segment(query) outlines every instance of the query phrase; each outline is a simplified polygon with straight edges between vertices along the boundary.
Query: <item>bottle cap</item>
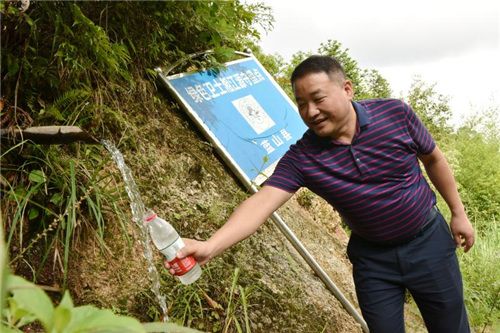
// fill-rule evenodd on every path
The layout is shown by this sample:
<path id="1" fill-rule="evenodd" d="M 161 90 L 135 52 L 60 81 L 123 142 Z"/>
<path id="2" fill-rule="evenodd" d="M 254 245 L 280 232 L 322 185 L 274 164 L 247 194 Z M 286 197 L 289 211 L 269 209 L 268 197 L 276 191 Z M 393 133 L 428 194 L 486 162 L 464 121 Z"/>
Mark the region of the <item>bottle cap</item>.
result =
<path id="1" fill-rule="evenodd" d="M 144 222 L 150 222 L 157 217 L 157 214 L 154 212 L 151 211 L 147 212 L 144 216 Z"/>

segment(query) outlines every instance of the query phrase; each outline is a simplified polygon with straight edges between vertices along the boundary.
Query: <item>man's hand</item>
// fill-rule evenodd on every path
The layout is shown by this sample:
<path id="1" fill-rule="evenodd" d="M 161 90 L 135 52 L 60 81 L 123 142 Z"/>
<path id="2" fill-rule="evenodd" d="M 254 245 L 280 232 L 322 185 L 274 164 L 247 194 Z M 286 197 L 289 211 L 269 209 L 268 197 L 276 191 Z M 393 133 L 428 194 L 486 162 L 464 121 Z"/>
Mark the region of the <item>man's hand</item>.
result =
<path id="1" fill-rule="evenodd" d="M 192 256 L 202 265 L 228 248 L 238 242 L 252 235 L 266 220 L 272 213 L 292 197 L 293 194 L 271 186 L 263 186 L 259 191 L 248 198 L 235 209 L 225 224 L 206 241 L 198 241 L 190 239 L 184 239 L 185 243 L 185 247 L 180 250 L 177 257 L 181 259 L 187 256 Z M 166 262 L 165 266 L 172 272 L 173 271 Z"/>
<path id="2" fill-rule="evenodd" d="M 474 230 L 470 222 L 467 217 L 465 213 L 459 216 L 452 216 L 450 223 L 450 229 L 457 247 L 463 247 L 465 252 L 469 251 L 469 249 L 473 246 L 475 241 Z"/>
<path id="3" fill-rule="evenodd" d="M 430 154 L 424 155 L 418 155 L 423 164 L 431 181 L 446 202 L 449 208 L 452 213 L 452 217 L 450 223 L 450 228 L 457 247 L 463 247 L 466 253 L 474 244 L 474 230 L 466 215 L 463 204 L 460 199 L 455 180 L 448 164 L 443 154 L 437 146 Z"/>
<path id="4" fill-rule="evenodd" d="M 193 256 L 196 261 L 201 265 L 203 265 L 209 261 L 212 257 L 212 251 L 207 241 L 199 241 L 191 239 L 183 238 L 184 244 L 185 242 L 185 247 L 184 247 L 178 251 L 177 256 L 180 259 L 184 258 L 188 256 Z M 164 260 L 164 265 L 169 271 L 172 275 L 175 273 L 173 269 L 171 269 L 169 264 L 168 264 L 167 260 Z"/>

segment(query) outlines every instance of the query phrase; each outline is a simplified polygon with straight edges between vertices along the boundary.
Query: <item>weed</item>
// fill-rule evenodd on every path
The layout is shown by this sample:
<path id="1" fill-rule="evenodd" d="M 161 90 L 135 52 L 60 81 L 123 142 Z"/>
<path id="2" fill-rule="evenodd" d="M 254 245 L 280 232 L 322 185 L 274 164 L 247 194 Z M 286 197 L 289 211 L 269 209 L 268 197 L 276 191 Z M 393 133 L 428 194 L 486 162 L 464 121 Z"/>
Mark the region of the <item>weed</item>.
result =
<path id="1" fill-rule="evenodd" d="M 307 209 L 311 208 L 313 204 L 313 200 L 315 197 L 314 193 L 307 189 L 301 189 L 297 194 L 296 198 L 298 203 L 303 207 Z"/>
<path id="2" fill-rule="evenodd" d="M 225 317 L 223 332 L 225 333 L 229 332 L 233 324 L 238 333 L 246 332 L 247 333 L 251 332 L 249 315 L 248 314 L 248 298 L 253 288 L 249 287 L 244 288 L 238 284 L 238 280 L 240 271 L 239 268 L 235 268 L 233 274 L 231 287 L 229 291 L 229 298 L 226 310 L 226 319 Z M 243 331 L 242 327 L 244 327 L 244 331 Z M 238 317 L 242 316 L 242 318 Z"/>

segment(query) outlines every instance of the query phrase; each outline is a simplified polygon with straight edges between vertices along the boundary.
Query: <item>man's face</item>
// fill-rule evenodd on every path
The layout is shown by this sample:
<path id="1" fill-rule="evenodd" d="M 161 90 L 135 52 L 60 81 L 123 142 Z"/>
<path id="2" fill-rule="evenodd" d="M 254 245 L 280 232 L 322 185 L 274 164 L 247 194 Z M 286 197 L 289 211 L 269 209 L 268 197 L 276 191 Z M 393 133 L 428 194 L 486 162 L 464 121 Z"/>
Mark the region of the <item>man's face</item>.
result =
<path id="1" fill-rule="evenodd" d="M 336 139 L 343 135 L 342 131 L 346 128 L 347 124 L 352 118 L 353 107 L 351 103 L 353 95 L 352 85 L 350 81 L 332 79 L 325 72 L 308 74 L 296 80 L 293 86 L 294 92 L 300 115 L 305 124 L 319 136 Z"/>

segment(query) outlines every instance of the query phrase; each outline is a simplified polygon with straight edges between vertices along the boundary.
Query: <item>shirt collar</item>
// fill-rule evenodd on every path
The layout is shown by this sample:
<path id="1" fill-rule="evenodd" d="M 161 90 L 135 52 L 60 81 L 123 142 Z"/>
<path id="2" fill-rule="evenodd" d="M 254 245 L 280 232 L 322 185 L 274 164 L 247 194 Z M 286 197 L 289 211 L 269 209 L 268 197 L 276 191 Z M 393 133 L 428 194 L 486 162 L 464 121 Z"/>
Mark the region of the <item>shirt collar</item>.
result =
<path id="1" fill-rule="evenodd" d="M 361 128 L 371 123 L 371 119 L 365 108 L 362 104 L 353 101 L 352 104 L 356 113 L 359 126 Z"/>

